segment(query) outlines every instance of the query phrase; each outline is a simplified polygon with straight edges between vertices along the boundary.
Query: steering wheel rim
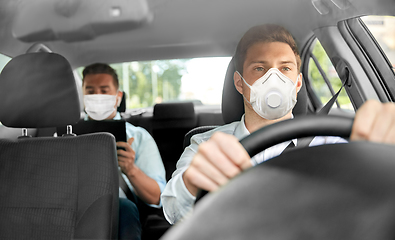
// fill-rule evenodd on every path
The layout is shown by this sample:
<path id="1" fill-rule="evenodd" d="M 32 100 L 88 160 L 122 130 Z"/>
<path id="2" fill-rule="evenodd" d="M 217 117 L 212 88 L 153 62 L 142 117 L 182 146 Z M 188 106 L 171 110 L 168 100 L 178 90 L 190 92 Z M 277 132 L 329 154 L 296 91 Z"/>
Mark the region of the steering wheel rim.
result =
<path id="1" fill-rule="evenodd" d="M 248 136 L 240 140 L 240 142 L 247 152 L 251 157 L 268 148 L 291 139 L 318 136 L 338 136 L 344 138 L 349 138 L 351 131 L 353 122 L 353 118 L 340 116 L 320 115 L 308 115 L 292 119 L 281 121 L 262 128 L 252 133 Z"/>
<path id="2" fill-rule="evenodd" d="M 245 149 L 251 158 L 252 157 L 264 150 L 270 147 L 283 142 L 297 138 L 311 137 L 316 136 L 336 136 L 344 138 L 349 138 L 351 132 L 354 119 L 349 117 L 326 115 L 305 115 L 307 116 L 302 116 L 292 119 L 281 121 L 262 128 L 254 132 L 239 141 Z M 209 192 L 202 190 L 199 191 L 196 197 L 195 204 Z"/>

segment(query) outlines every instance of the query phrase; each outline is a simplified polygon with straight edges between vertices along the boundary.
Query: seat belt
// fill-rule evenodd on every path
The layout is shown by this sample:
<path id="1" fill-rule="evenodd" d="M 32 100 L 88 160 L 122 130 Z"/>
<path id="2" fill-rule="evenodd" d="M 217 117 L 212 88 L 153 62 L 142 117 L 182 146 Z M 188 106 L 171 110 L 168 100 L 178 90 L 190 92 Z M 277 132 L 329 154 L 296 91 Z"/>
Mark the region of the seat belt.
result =
<path id="1" fill-rule="evenodd" d="M 341 87 L 336 94 L 332 96 L 332 97 L 323 108 L 319 111 L 318 111 L 317 115 L 327 115 L 332 107 L 334 103 L 337 99 L 341 91 L 344 87 L 347 82 L 348 82 L 348 77 L 344 83 L 343 83 Z"/>
<path id="2" fill-rule="evenodd" d="M 288 151 L 300 148 L 308 147 L 311 142 L 314 138 L 315 137 L 307 137 L 305 138 L 298 138 L 297 141 L 297 146 L 295 146 L 292 140 L 286 148 L 285 148 L 281 154 L 282 154 Z"/>
<path id="3" fill-rule="evenodd" d="M 134 203 L 137 204 L 137 203 L 136 199 L 134 195 L 128 186 L 126 182 L 122 176 L 121 170 L 118 171 L 119 182 L 119 186 L 125 194 L 128 199 Z"/>
<path id="4" fill-rule="evenodd" d="M 341 91 L 344 87 L 347 82 L 348 82 L 348 77 L 344 83 L 343 83 L 341 87 L 336 94 L 332 96 L 332 97 L 326 104 L 326 105 L 317 112 L 316 115 L 328 115 L 330 110 L 337 99 Z M 307 138 L 303 138 L 297 139 L 297 146 L 293 147 L 295 148 L 299 148 L 308 147 L 314 138 L 315 137 L 305 137 Z"/>

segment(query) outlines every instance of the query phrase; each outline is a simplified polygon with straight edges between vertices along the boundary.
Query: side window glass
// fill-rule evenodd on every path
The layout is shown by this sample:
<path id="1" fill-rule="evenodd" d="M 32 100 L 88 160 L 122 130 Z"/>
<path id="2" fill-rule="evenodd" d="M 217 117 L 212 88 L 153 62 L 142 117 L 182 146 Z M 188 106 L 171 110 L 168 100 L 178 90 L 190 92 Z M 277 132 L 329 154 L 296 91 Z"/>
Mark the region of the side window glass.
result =
<path id="1" fill-rule="evenodd" d="M 330 100 L 333 95 L 335 95 L 342 85 L 340 78 L 339 78 L 335 69 L 326 53 L 318 39 L 316 39 L 313 44 L 311 49 L 308 65 L 308 78 L 306 79 L 310 84 L 314 91 L 317 97 L 323 106 Z M 333 108 L 338 108 L 344 110 L 349 110 L 354 111 L 353 107 L 345 89 L 343 88 L 338 97 L 336 102 L 333 106 Z"/>
<path id="2" fill-rule="evenodd" d="M 4 67 L 11 59 L 11 58 L 6 56 L 2 54 L 0 54 L 0 73 Z M 0 121 L 0 125 L 2 125 L 1 123 Z"/>
<path id="3" fill-rule="evenodd" d="M 120 89 L 126 93 L 126 105 L 127 109 L 134 109 L 151 107 L 158 103 L 168 102 L 191 101 L 198 105 L 202 105 L 221 106 L 223 81 L 231 57 L 208 57 L 206 58 L 180 59 L 174 59 L 147 61 L 140 61 L 111 64 L 111 67 L 114 68 L 118 75 Z M 82 72 L 85 67 L 79 67 L 76 72 L 82 77 Z"/>
<path id="4" fill-rule="evenodd" d="M 0 54 L 0 72 L 4 67 L 11 59 L 11 58 L 2 54 Z"/>

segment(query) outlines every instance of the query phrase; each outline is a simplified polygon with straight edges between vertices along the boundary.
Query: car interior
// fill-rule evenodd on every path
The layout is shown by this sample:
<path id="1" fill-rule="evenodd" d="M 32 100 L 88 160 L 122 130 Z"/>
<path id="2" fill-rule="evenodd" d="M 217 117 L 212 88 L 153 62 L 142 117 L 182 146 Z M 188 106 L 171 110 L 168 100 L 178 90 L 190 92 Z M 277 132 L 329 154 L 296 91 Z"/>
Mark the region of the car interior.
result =
<path id="1" fill-rule="evenodd" d="M 82 88 L 82 68 L 93 63 L 108 63 L 118 72 L 123 99 L 117 110 L 125 121 L 147 130 L 156 142 L 169 180 L 183 151 L 189 144 L 192 136 L 241 119 L 244 112 L 243 98 L 234 87 L 233 76 L 235 69 L 232 57 L 239 40 L 250 27 L 270 22 L 283 26 L 295 37 L 302 61 L 303 84 L 293 111 L 294 123 L 285 122 L 256 132 L 241 142 L 251 156 L 277 143 L 294 138 L 317 136 L 340 136 L 347 139 L 355 112 L 368 98 L 388 103 L 395 101 L 395 5 L 393 0 L 249 0 L 243 1 L 139 0 L 2 0 L 0 4 L 0 206 L 0 239 L 118 239 L 118 189 L 120 185 L 115 142 L 116 132 L 96 129 L 76 135 L 72 128 L 85 118 Z M 392 148 L 381 144 L 353 143 L 297 149 L 250 170 L 233 181 L 219 193 L 210 194 L 199 200 L 190 221 L 172 226 L 166 221 L 162 210 L 139 205 L 143 239 L 289 239 L 300 233 L 301 239 L 321 237 L 330 231 L 330 239 L 390 239 L 394 215 L 393 197 Z M 301 232 L 314 222 L 315 233 L 304 237 Z M 331 212 L 341 212 L 345 214 L 317 223 Z M 279 237 L 275 235 L 283 225 L 292 226 Z M 289 209 L 290 215 L 275 215 L 282 209 Z M 375 229 L 366 234 L 364 225 Z M 344 227 L 334 228 L 336 222 Z M 314 159 L 321 160 L 318 166 Z M 292 199 L 299 199 L 296 205 Z"/>

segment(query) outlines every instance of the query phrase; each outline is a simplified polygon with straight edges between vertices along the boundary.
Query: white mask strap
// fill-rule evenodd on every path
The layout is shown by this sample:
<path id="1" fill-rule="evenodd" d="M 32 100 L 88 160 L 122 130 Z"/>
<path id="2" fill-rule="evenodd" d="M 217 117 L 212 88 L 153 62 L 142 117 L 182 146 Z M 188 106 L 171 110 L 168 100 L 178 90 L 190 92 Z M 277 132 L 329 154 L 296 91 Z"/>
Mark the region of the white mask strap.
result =
<path id="1" fill-rule="evenodd" d="M 250 88 L 250 96 L 251 94 L 251 87 L 245 80 L 242 76 L 238 71 L 236 71 L 242 79 L 246 85 Z M 242 95 L 246 102 L 247 101 L 251 106 L 251 102 L 248 100 L 247 99 L 244 95 L 243 93 Z"/>
<path id="2" fill-rule="evenodd" d="M 241 74 L 237 71 L 236 71 L 242 79 L 247 86 L 251 89 L 251 85 L 248 84 Z"/>

